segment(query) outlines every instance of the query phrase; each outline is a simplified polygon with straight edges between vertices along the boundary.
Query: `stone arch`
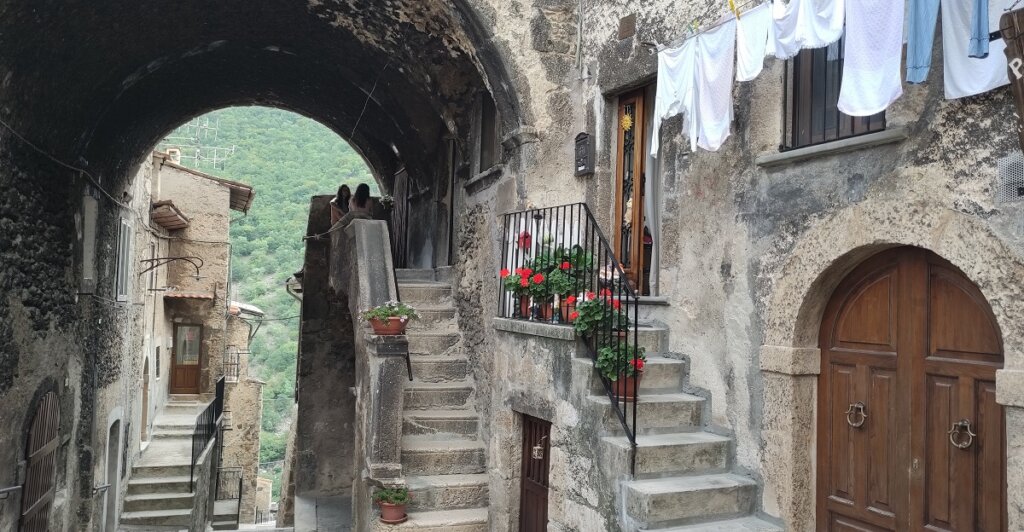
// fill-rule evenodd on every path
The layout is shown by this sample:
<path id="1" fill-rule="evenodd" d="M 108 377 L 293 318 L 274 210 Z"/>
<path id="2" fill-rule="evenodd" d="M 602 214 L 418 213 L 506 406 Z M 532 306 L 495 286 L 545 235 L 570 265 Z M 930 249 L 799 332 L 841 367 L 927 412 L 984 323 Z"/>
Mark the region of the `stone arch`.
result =
<path id="1" fill-rule="evenodd" d="M 819 331 L 824 310 L 836 286 L 863 260 L 885 249 L 901 246 L 914 246 L 930 250 L 951 262 L 978 286 L 990 304 L 1004 339 L 1004 369 L 997 374 L 998 401 L 1007 406 L 1007 434 L 1024 431 L 1024 416 L 1015 407 L 1024 407 L 1024 348 L 1024 286 L 1024 263 L 1012 249 L 978 219 L 929 200 L 880 199 L 866 201 L 810 223 L 790 251 L 788 260 L 772 273 L 764 308 L 764 341 L 759 355 L 764 387 L 764 418 L 762 430 L 763 505 L 767 513 L 782 518 L 790 529 L 814 529 L 816 471 L 813 454 L 816 442 L 816 409 L 817 377 L 820 370 Z M 1024 452 L 1015 457 L 1012 444 L 1008 441 L 1008 469 L 1024 462 Z M 1008 493 L 1012 500 L 1015 486 L 1024 486 L 1024 478 L 1009 477 Z M 1010 526 L 1024 522 L 1024 511 L 1015 515 L 1011 501 Z"/>

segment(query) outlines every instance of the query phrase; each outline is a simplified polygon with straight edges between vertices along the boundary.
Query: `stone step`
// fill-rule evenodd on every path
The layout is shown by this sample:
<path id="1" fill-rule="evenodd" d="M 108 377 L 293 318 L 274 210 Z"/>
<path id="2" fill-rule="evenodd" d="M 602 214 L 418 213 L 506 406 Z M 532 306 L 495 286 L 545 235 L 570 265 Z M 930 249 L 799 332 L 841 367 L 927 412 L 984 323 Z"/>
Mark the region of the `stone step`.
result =
<path id="1" fill-rule="evenodd" d="M 432 332 L 458 332 L 458 326 L 455 319 L 456 311 L 453 307 L 444 308 L 442 307 L 429 307 L 427 308 L 416 308 L 416 311 L 420 318 L 410 322 L 407 330 L 424 330 Z"/>
<path id="2" fill-rule="evenodd" d="M 457 347 L 461 340 L 461 335 L 457 332 L 437 332 L 413 329 L 407 331 L 407 336 L 409 347 L 409 351 L 411 355 L 447 355 L 457 351 Z"/>
<path id="3" fill-rule="evenodd" d="M 132 479 L 147 479 L 173 477 L 189 477 L 192 471 L 190 462 L 182 464 L 154 465 L 138 464 L 132 467 Z"/>
<path id="4" fill-rule="evenodd" d="M 453 440 L 443 441 L 426 439 L 416 436 L 403 436 L 401 457 L 404 473 L 412 475 L 433 475 L 476 474 L 484 472 L 486 459 L 484 446 L 479 440 Z"/>
<path id="5" fill-rule="evenodd" d="M 124 501 L 124 511 L 133 512 L 163 510 L 190 509 L 193 507 L 193 503 L 194 497 L 192 493 L 151 493 L 147 494 L 133 494 L 125 496 Z"/>
<path id="6" fill-rule="evenodd" d="M 162 429 L 154 432 L 151 436 L 152 439 L 157 440 L 188 440 L 190 446 L 194 431 L 194 429 L 190 428 L 188 429 L 178 428 L 176 429 Z"/>
<path id="7" fill-rule="evenodd" d="M 406 412 L 403 417 L 403 434 L 411 435 L 433 436 L 437 438 L 447 438 L 458 437 L 475 439 L 479 429 L 479 417 L 471 410 L 456 411 L 440 410 L 421 410 Z"/>
<path id="8" fill-rule="evenodd" d="M 640 434 L 649 434 L 695 430 L 700 428 L 704 398 L 684 393 L 643 395 L 642 391 L 636 405 L 636 409 Z M 603 415 L 604 429 L 615 433 L 621 433 L 622 425 L 612 405 L 611 400 L 607 395 L 592 395 L 587 398 L 590 405 Z M 628 415 L 627 420 L 633 425 L 633 406 L 631 402 L 624 403 L 620 402 L 617 408 L 622 409 L 624 404 Z"/>
<path id="9" fill-rule="evenodd" d="M 216 520 L 211 523 L 213 530 L 239 530 L 239 523 L 235 520 Z"/>
<path id="10" fill-rule="evenodd" d="M 409 410 L 438 409 L 442 408 L 459 409 L 469 409 L 469 399 L 472 395 L 474 390 L 470 383 L 433 383 L 413 382 L 406 384 L 404 392 L 404 409 Z"/>
<path id="11" fill-rule="evenodd" d="M 488 474 L 471 474 L 465 475 L 407 476 L 407 485 L 413 496 L 409 510 L 416 511 L 445 510 L 487 507 L 489 502 L 488 493 Z"/>
<path id="12" fill-rule="evenodd" d="M 639 345 L 642 346 L 647 354 L 664 353 L 669 351 L 669 329 L 659 324 L 642 324 L 637 327 L 632 328 L 637 331 L 636 339 Z M 631 344 L 633 340 L 632 332 L 628 333 L 628 340 Z"/>
<path id="13" fill-rule="evenodd" d="M 396 280 L 400 286 L 406 283 L 417 282 L 434 282 L 436 278 L 435 271 L 432 269 L 417 269 L 397 268 L 395 271 Z"/>
<path id="14" fill-rule="evenodd" d="M 753 511 L 756 492 L 756 483 L 747 477 L 729 473 L 709 475 L 677 477 L 631 481 L 624 484 L 626 511 L 629 516 L 642 524 L 641 528 L 675 526 L 692 523 L 698 520 L 720 519 L 748 515 Z"/>
<path id="15" fill-rule="evenodd" d="M 488 532 L 489 528 L 488 521 L 488 508 L 473 508 L 475 509 L 444 510 L 421 512 L 409 512 L 407 521 L 398 525 L 387 525 L 375 520 L 373 527 L 374 532 L 401 531 L 414 530 L 420 532 Z"/>
<path id="16" fill-rule="evenodd" d="M 687 370 L 686 362 L 680 360 L 659 356 L 648 355 L 644 373 L 640 383 L 641 396 L 647 393 L 669 393 L 678 391 L 682 387 Z M 605 389 L 599 374 L 593 367 L 593 362 L 591 358 L 574 358 L 575 371 L 585 372 L 589 370 L 591 376 L 588 389 L 591 394 L 599 395 L 604 393 Z"/>
<path id="17" fill-rule="evenodd" d="M 650 532 L 761 532 L 781 532 L 785 529 L 781 527 L 755 517 L 746 517 L 742 518 L 702 523 L 691 525 L 659 529 L 650 529 Z"/>
<path id="18" fill-rule="evenodd" d="M 189 475 L 179 476 L 144 478 L 136 477 L 136 469 L 133 467 L 133 473 L 128 483 L 128 493 L 141 495 L 148 494 L 161 494 L 188 493 L 191 489 Z"/>
<path id="19" fill-rule="evenodd" d="M 128 512 L 122 513 L 120 517 L 120 523 L 127 525 L 153 525 L 151 526 L 170 525 L 188 527 L 191 525 L 191 520 L 192 508 L 187 509 Z"/>
<path id="20" fill-rule="evenodd" d="M 469 375 L 468 361 L 465 357 L 421 355 L 410 358 L 412 365 L 414 377 L 417 381 L 435 383 L 445 382 L 464 381 Z"/>
<path id="21" fill-rule="evenodd" d="M 402 301 L 416 308 L 423 307 L 430 307 L 451 306 L 453 301 L 452 298 L 452 288 L 450 285 L 441 283 L 420 282 L 418 283 L 401 283 L 399 286 Z"/>
<path id="22" fill-rule="evenodd" d="M 647 476 L 665 476 L 671 474 L 700 474 L 724 472 L 728 464 L 731 438 L 706 432 L 691 432 L 650 435 L 640 435 L 637 439 L 635 478 L 643 478 Z M 628 469 L 631 452 L 631 445 L 625 436 L 602 438 L 602 443 L 609 460 L 616 462 Z"/>

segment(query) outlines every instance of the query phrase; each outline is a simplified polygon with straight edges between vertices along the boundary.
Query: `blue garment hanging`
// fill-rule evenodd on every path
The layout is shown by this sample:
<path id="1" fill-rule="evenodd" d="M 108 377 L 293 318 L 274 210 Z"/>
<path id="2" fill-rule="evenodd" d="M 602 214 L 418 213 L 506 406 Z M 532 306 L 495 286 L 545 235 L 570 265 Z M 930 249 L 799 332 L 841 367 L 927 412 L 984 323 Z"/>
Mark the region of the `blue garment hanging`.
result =
<path id="1" fill-rule="evenodd" d="M 974 0 L 974 4 L 972 9 L 971 28 L 971 36 L 968 55 L 975 58 L 984 58 L 988 56 L 990 39 L 989 34 L 989 0 Z"/>
<path id="2" fill-rule="evenodd" d="M 908 29 L 907 58 L 907 73 L 906 80 L 911 83 L 921 83 L 925 81 L 930 70 L 936 23 L 938 16 L 940 0 L 909 0 Z"/>

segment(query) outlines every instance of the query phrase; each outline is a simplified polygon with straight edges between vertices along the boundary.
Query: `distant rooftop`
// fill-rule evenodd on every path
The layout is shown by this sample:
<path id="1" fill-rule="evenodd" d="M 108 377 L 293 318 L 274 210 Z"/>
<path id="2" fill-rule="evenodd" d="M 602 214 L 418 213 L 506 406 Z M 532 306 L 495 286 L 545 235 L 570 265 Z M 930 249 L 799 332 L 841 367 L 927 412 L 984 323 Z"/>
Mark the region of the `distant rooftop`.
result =
<path id="1" fill-rule="evenodd" d="M 249 185 L 215 176 L 190 168 L 186 167 L 174 162 L 167 153 L 159 152 L 154 152 L 155 156 L 163 160 L 162 164 L 222 184 L 230 189 L 230 209 L 245 213 L 251 208 L 255 195 L 254 189 Z"/>

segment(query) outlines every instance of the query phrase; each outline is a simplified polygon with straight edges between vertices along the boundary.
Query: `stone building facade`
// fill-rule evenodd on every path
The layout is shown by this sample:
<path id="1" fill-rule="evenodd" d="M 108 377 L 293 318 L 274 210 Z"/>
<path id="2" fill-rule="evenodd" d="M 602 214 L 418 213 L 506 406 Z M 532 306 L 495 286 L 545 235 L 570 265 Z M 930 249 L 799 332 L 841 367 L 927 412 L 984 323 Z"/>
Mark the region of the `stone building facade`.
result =
<path id="1" fill-rule="evenodd" d="M 399 0 L 387 4 L 356 0 L 350 2 L 274 3 L 273 17 L 238 17 L 252 6 L 181 1 L 174 21 L 155 5 L 125 6 L 117 12 L 77 7 L 41 13 L 29 2 L 13 2 L 0 23 L 9 45 L 2 50 L 4 127 L 0 134 L 0 247 L 3 296 L 0 306 L 0 419 L 8 434 L 25 434 L 32 418 L 24 406 L 55 390 L 61 408 L 52 527 L 66 530 L 99 526 L 99 504 L 91 492 L 101 479 L 109 416 L 97 408 L 96 389 L 135 379 L 122 365 L 122 333 L 131 311 L 111 304 L 120 207 L 133 176 L 163 134 L 192 115 L 226 105 L 258 103 L 292 109 L 324 122 L 360 149 L 381 185 L 409 214 L 395 261 L 420 270 L 451 266 L 447 277 L 477 420 L 472 459 L 482 456 L 489 512 L 478 528 L 516 529 L 521 519 L 517 495 L 523 413 L 552 423 L 549 527 L 560 530 L 618 530 L 639 526 L 622 498 L 634 479 L 622 476 L 619 458 L 601 455 L 615 428 L 597 423 L 581 393 L 589 380 L 563 331 L 497 323 L 503 213 L 580 201 L 587 203 L 608 235 L 621 228 L 616 216 L 620 105 L 627 97 L 656 94 L 656 56 L 648 43 L 672 42 L 694 24 L 705 27 L 726 13 L 725 1 Z M 658 331 L 651 345 L 686 377 L 681 392 L 700 399 L 697 428 L 728 443 L 722 473 L 743 484 L 745 510 L 768 526 L 805 531 L 823 522 L 819 449 L 819 387 L 826 380 L 819 341 L 832 296 L 875 255 L 908 246 L 933 252 L 992 317 L 1002 357 L 993 392 L 1005 422 L 1006 530 L 1022 529 L 1024 386 L 1021 338 L 1021 204 L 1005 197 L 1007 158 L 1018 155 L 1011 93 L 1006 87 L 954 101 L 942 97 L 942 38 L 934 46 L 931 77 L 925 84 L 904 86 L 904 96 L 886 111 L 884 128 L 857 139 L 783 152 L 786 63 L 770 58 L 757 80 L 734 85 L 732 135 L 719 152 L 688 151 L 679 117 L 661 127 L 662 151 L 649 173 L 655 282 L 642 304 L 643 320 Z M 575 141 L 580 132 L 593 138 L 594 174 L 576 178 Z M 81 230 L 95 209 L 97 260 L 86 261 Z M 26 457 L 24 437 L 19 445 L 0 445 L 0 461 L 13 465 Z M 13 527 L 18 497 L 6 499 L 0 527 Z M 210 90 L 186 90 L 168 80 L 195 80 Z M 17 469 L 0 478 L 0 486 L 23 484 Z M 354 397 L 337 416 L 362 415 Z M 291 471 L 297 474 L 321 457 L 304 456 Z M 85 47 L 54 27 L 90 37 Z M 93 267 L 98 291 L 82 287 Z M 364 464 L 356 463 L 351 476 L 363 482 Z M 301 451 L 319 443 L 295 442 L 293 456 Z M 700 525 L 700 514 L 677 523 Z M 334 369 L 357 367 L 347 358 Z M 209 24 L 185 26 L 202 16 Z M 207 283 L 190 289 L 218 291 Z"/>

